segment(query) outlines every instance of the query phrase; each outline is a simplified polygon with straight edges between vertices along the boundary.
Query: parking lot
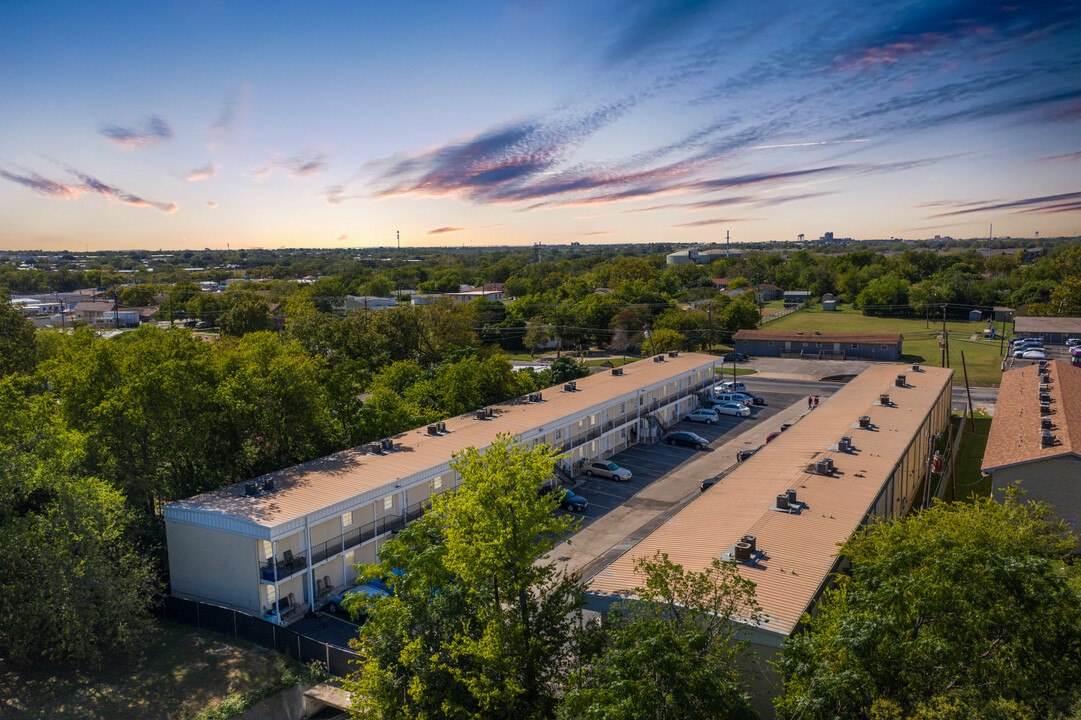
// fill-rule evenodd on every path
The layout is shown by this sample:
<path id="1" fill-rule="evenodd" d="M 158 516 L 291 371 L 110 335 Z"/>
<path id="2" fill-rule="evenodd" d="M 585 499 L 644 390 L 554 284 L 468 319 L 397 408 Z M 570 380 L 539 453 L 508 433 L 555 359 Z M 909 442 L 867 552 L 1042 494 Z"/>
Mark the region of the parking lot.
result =
<path id="1" fill-rule="evenodd" d="M 621 505 L 646 510 L 651 509 L 662 510 L 672 505 L 672 502 L 633 497 L 667 474 L 698 457 L 703 452 L 711 452 L 757 425 L 769 425 L 771 418 L 794 403 L 806 403 L 807 394 L 772 390 L 764 383 L 747 382 L 748 389 L 764 398 L 768 405 L 751 407 L 752 413 L 749 417 L 720 416 L 719 422 L 711 424 L 683 421 L 677 423 L 668 430 L 693 432 L 709 441 L 711 449 L 700 451 L 681 446 L 670 446 L 663 442 L 635 445 L 613 456 L 609 459 L 633 473 L 632 480 L 624 482 L 581 475 L 574 491 L 588 500 L 589 505 L 584 513 L 569 513 L 582 518 L 581 530 Z M 822 386 L 818 393 L 824 398 L 834 390 L 834 386 Z"/>

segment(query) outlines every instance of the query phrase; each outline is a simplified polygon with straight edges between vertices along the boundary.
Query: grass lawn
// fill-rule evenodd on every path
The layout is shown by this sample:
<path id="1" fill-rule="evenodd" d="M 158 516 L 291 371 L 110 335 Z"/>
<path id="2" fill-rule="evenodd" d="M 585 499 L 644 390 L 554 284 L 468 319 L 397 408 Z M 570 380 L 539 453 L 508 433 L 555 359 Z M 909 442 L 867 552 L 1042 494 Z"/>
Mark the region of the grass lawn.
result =
<path id="1" fill-rule="evenodd" d="M 0 663 L 0 716 L 3 720 L 47 718 L 66 719 L 150 718 L 191 719 L 205 717 L 224 700 L 235 704 L 242 693 L 261 693 L 282 679 L 284 673 L 303 672 L 304 668 L 270 650 L 172 623 L 158 622 L 155 636 L 148 638 L 143 657 L 120 661 L 105 660 L 99 667 L 77 670 L 42 667 L 41 672 L 19 673 Z"/>
<path id="2" fill-rule="evenodd" d="M 990 495 L 991 487 L 991 476 L 983 477 L 980 470 L 991 424 L 993 418 L 983 413 L 977 412 L 973 415 L 975 430 L 969 420 L 964 425 L 961 448 L 959 452 L 955 476 L 955 498 L 959 500 L 967 500 L 973 495 L 984 497 Z"/>
<path id="3" fill-rule="evenodd" d="M 838 311 L 802 310 L 767 324 L 769 330 L 801 330 L 808 334 L 817 330 L 825 332 L 876 333 L 899 333 L 903 335 L 904 361 L 919 362 L 931 366 L 942 366 L 942 352 L 939 346 L 939 337 L 942 327 L 941 318 L 938 323 L 912 318 L 871 317 L 862 315 L 857 309 L 847 308 Z M 981 334 L 987 322 L 947 321 L 946 327 L 950 335 L 950 366 L 956 370 L 955 383 L 964 383 L 961 352 L 963 352 L 970 382 L 982 385 L 998 385 L 1001 377 L 1001 361 L 1000 340 L 984 340 Z"/>
<path id="4" fill-rule="evenodd" d="M 734 374 L 738 376 L 741 375 L 748 375 L 757 373 L 755 369 L 743 367 L 738 367 L 733 371 L 731 365 L 727 365 L 723 367 L 719 366 L 715 368 L 716 375 L 726 375 L 731 376 Z"/>

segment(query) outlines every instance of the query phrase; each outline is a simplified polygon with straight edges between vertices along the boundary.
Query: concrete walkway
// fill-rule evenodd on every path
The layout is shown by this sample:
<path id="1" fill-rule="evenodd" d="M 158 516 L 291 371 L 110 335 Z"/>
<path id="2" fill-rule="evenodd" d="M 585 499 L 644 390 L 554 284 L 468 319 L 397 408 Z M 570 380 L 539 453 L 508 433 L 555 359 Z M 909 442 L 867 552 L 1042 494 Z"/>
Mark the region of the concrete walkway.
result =
<path id="1" fill-rule="evenodd" d="M 682 465 L 642 490 L 622 505 L 617 507 L 553 549 L 548 557 L 556 567 L 567 572 L 578 572 L 586 580 L 632 547 L 699 495 L 701 481 L 721 474 L 735 465 L 737 451 L 755 448 L 765 443 L 766 437 L 786 423 L 794 423 L 808 413 L 804 398 L 773 416 L 769 424 L 756 425 L 734 439 L 710 452 L 702 452 L 694 459 Z"/>

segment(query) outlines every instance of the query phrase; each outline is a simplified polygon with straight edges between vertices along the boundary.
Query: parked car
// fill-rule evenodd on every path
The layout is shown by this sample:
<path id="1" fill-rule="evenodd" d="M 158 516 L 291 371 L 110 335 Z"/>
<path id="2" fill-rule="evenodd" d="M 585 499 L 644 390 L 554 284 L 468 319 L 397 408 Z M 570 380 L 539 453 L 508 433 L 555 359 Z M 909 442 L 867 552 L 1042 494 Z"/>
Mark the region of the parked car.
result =
<path id="1" fill-rule="evenodd" d="M 746 387 L 744 383 L 740 381 L 726 381 L 719 384 L 715 385 L 713 390 L 714 394 L 723 393 L 742 392 L 746 390 Z"/>
<path id="2" fill-rule="evenodd" d="M 199 321 L 193 326 L 197 329 L 207 329 L 212 327 L 212 323 L 205 321 Z"/>
<path id="3" fill-rule="evenodd" d="M 751 411 L 746 405 L 736 402 L 729 402 L 718 404 L 713 406 L 713 410 L 719 414 L 742 417 L 746 417 L 750 415 Z"/>
<path id="4" fill-rule="evenodd" d="M 1039 360 L 1046 359 L 1046 353 L 1041 349 L 1025 350 L 1020 357 L 1023 359 L 1034 359 Z"/>
<path id="5" fill-rule="evenodd" d="M 1081 357 L 1081 345 L 1077 346 L 1073 346 L 1070 348 L 1070 352 L 1073 357 Z"/>
<path id="6" fill-rule="evenodd" d="M 749 449 L 742 450 L 737 453 L 737 461 L 742 462 L 748 459 L 755 454 L 761 449 L 761 445 L 759 448 Z"/>
<path id="7" fill-rule="evenodd" d="M 629 481 L 632 476 L 631 471 L 616 464 L 610 461 L 592 461 L 585 465 L 587 475 L 622 481 Z"/>
<path id="8" fill-rule="evenodd" d="M 1081 346 L 1081 338 L 1069 338 L 1064 342 L 1068 347 Z"/>
<path id="9" fill-rule="evenodd" d="M 764 398 L 755 394 L 744 391 L 746 392 L 732 393 L 732 395 L 736 396 L 736 399 L 746 405 L 760 405 L 765 406 L 767 404 Z"/>
<path id="10" fill-rule="evenodd" d="M 562 509 L 574 512 L 584 512 L 588 506 L 587 499 L 573 492 L 572 490 L 566 489 L 561 499 L 560 506 Z"/>
<path id="11" fill-rule="evenodd" d="M 780 426 L 780 432 L 783 432 L 792 427 L 792 423 L 785 423 Z"/>
<path id="12" fill-rule="evenodd" d="M 328 599 L 327 610 L 332 613 L 344 610 L 355 616 L 366 616 L 372 605 L 379 599 L 390 596 L 390 592 L 370 583 L 347 587 L 343 592 L 332 594 Z"/>
<path id="13" fill-rule="evenodd" d="M 710 424 L 719 421 L 719 416 L 715 410 L 707 408 L 699 408 L 690 412 L 685 419 L 689 421 Z"/>
<path id="14" fill-rule="evenodd" d="M 1043 348 L 1043 344 L 1041 341 L 1031 340 L 1026 340 L 1015 344 L 1013 347 L 1014 350 L 1030 348 Z"/>
<path id="15" fill-rule="evenodd" d="M 744 353 L 738 352 L 732 352 L 723 356 L 723 362 L 745 362 L 749 360 L 749 356 Z"/>
<path id="16" fill-rule="evenodd" d="M 780 436 L 781 432 L 782 431 L 777 431 L 772 433 L 771 433 L 767 436 L 766 441 L 767 444 L 779 436 Z"/>
<path id="17" fill-rule="evenodd" d="M 668 434 L 666 438 L 667 445 L 681 445 L 693 447 L 700 450 L 707 448 L 709 446 L 709 442 L 703 438 L 692 432 L 679 431 Z"/>
<path id="18" fill-rule="evenodd" d="M 368 580 L 365 584 L 374 586 L 383 590 L 392 596 L 395 594 L 393 588 L 388 582 L 392 576 L 400 577 L 405 575 L 405 571 L 400 569 L 392 569 L 390 575 L 375 579 Z"/>

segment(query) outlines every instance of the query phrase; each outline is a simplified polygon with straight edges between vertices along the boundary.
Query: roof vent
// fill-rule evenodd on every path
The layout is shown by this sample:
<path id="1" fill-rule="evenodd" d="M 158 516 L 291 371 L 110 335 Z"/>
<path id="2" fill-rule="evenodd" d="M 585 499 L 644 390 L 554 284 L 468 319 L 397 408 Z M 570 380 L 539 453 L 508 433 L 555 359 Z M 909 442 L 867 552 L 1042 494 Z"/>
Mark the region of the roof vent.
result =
<path id="1" fill-rule="evenodd" d="M 901 374 L 896 376 L 895 385 L 902 388 L 907 387 L 907 382 L 905 374 Z"/>
<path id="2" fill-rule="evenodd" d="M 1039 400 L 1041 403 L 1051 403 L 1051 398 L 1050 393 L 1046 392 L 1039 392 Z"/>
<path id="3" fill-rule="evenodd" d="M 1040 402 L 1041 413 L 1045 414 L 1049 414 L 1051 411 L 1050 406 L 1050 402 Z"/>
<path id="4" fill-rule="evenodd" d="M 487 418 L 487 414 L 484 408 L 479 410 L 475 411 L 475 418 L 478 420 L 483 420 Z"/>
<path id="5" fill-rule="evenodd" d="M 375 442 L 377 443 L 372 443 L 366 446 L 365 446 L 367 454 L 381 454 L 383 449 L 381 442 Z"/>
<path id="6" fill-rule="evenodd" d="M 489 407 L 485 409 L 485 413 L 487 417 L 494 417 L 495 415 L 495 411 L 493 408 Z"/>
<path id="7" fill-rule="evenodd" d="M 1051 384 L 1044 382 L 1039 383 L 1039 389 L 1040 393 L 1048 393 L 1051 388 Z"/>
<path id="8" fill-rule="evenodd" d="M 886 407 L 890 407 L 891 405 L 890 395 L 888 393 L 884 393 L 880 395 L 879 402 L 880 405 Z"/>
<path id="9" fill-rule="evenodd" d="M 444 421 L 440 421 L 436 423 L 439 433 L 443 433 L 447 432 L 446 424 Z"/>
<path id="10" fill-rule="evenodd" d="M 564 392 L 575 392 L 577 388 L 576 387 L 576 381 L 570 381 L 563 386 Z"/>
<path id="11" fill-rule="evenodd" d="M 852 447 L 851 442 L 851 436 L 844 436 L 838 441 L 837 448 L 839 452 L 847 453 L 851 451 Z"/>
<path id="12" fill-rule="evenodd" d="M 672 351 L 668 353 L 668 357 L 671 358 L 675 358 L 679 357 L 679 352 L 677 351 Z"/>
<path id="13" fill-rule="evenodd" d="M 776 496 L 775 506 L 779 509 L 789 509 L 789 504 L 788 495 L 785 493 L 781 493 Z"/>
<path id="14" fill-rule="evenodd" d="M 756 551 L 756 537 L 752 535 L 745 535 L 741 537 L 741 542 L 748 544 L 750 547 L 750 552 L 753 553 Z"/>
<path id="15" fill-rule="evenodd" d="M 750 561 L 752 552 L 751 545 L 748 543 L 742 541 L 735 544 L 734 554 L 737 562 L 746 562 Z"/>
<path id="16" fill-rule="evenodd" d="M 256 482 L 247 482 L 244 486 L 245 496 L 258 496 L 260 493 Z"/>
<path id="17" fill-rule="evenodd" d="M 621 376 L 624 372 L 622 367 L 615 367 L 611 369 L 611 376 Z"/>
<path id="18" fill-rule="evenodd" d="M 382 439 L 380 443 L 381 450 L 389 452 L 393 450 L 393 441 L 389 439 Z"/>
<path id="19" fill-rule="evenodd" d="M 1039 375 L 1041 383 L 1048 383 L 1052 380 L 1049 372 L 1040 372 Z"/>
<path id="20" fill-rule="evenodd" d="M 920 363 L 916 362 L 915 361 L 912 365 L 912 371 L 915 372 L 922 372 L 920 365 Z"/>
<path id="21" fill-rule="evenodd" d="M 1052 426 L 1052 419 L 1046 415 L 1041 418 L 1041 430 L 1051 430 Z"/>
<path id="22" fill-rule="evenodd" d="M 803 335 L 803 332 L 801 331 L 797 331 L 796 334 L 799 335 Z"/>
<path id="23" fill-rule="evenodd" d="M 656 363 L 664 362 L 666 360 L 665 359 L 664 355 L 656 355 L 658 356 L 654 356 L 653 361 Z"/>
<path id="24" fill-rule="evenodd" d="M 790 505 L 797 503 L 797 491 L 794 489 L 787 489 L 785 494 Z"/>
<path id="25" fill-rule="evenodd" d="M 272 492 L 275 488 L 275 484 L 273 478 L 268 478 L 263 481 L 263 490 L 266 492 Z"/>
<path id="26" fill-rule="evenodd" d="M 1049 430 L 1041 430 L 1041 447 L 1050 447 L 1056 444 L 1056 439 L 1054 433 Z"/>
<path id="27" fill-rule="evenodd" d="M 427 426 L 427 435 L 438 435 L 439 433 L 438 426 L 433 424 Z"/>
<path id="28" fill-rule="evenodd" d="M 821 332 L 817 330 L 815 330 L 814 333 L 816 335 L 821 335 Z"/>
<path id="29" fill-rule="evenodd" d="M 860 428 L 869 428 L 871 424 L 870 420 L 871 420 L 869 416 L 860 416 L 858 422 Z"/>

